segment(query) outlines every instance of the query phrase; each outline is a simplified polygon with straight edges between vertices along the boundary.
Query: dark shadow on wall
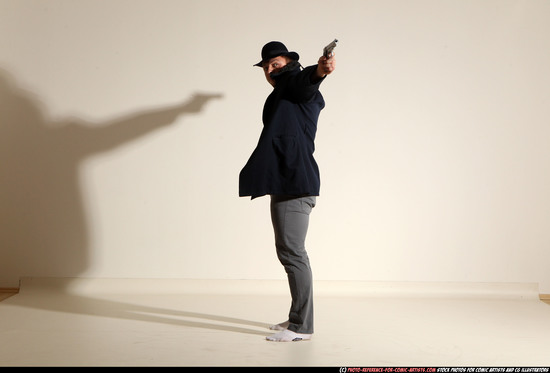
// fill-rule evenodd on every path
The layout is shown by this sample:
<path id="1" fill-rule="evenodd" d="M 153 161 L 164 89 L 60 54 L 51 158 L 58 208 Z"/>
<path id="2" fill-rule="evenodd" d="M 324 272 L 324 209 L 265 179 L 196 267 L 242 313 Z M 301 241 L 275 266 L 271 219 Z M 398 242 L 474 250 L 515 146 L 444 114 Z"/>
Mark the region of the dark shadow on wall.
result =
<path id="1" fill-rule="evenodd" d="M 45 115 L 42 102 L 34 94 L 19 87 L 13 76 L 0 68 L 0 287 L 13 287 L 21 276 L 31 276 L 75 277 L 87 269 L 89 256 L 89 236 L 86 215 L 83 205 L 79 166 L 85 158 L 96 153 L 108 151 L 173 123 L 182 115 L 200 113 L 207 102 L 223 96 L 219 94 L 196 94 L 187 101 L 180 104 L 138 112 L 107 123 L 89 123 L 76 119 L 66 122 L 52 122 Z"/>

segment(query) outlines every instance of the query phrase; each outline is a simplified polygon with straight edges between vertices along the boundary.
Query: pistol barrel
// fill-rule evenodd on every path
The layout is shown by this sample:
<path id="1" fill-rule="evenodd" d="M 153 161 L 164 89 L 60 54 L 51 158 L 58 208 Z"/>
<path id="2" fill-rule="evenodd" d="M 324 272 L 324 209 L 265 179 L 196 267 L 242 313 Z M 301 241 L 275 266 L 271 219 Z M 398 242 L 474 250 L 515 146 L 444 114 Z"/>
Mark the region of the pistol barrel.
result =
<path id="1" fill-rule="evenodd" d="M 336 40 L 335 38 L 334 41 L 333 41 L 324 48 L 323 53 L 324 57 L 329 58 L 331 54 L 336 46 L 338 42 L 337 38 Z"/>

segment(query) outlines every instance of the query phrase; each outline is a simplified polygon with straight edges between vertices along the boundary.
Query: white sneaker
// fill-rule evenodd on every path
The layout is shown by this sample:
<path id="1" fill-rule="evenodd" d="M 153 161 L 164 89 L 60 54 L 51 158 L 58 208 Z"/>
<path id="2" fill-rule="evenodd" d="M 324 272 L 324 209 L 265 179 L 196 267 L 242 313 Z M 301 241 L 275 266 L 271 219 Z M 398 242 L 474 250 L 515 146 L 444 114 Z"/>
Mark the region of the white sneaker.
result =
<path id="1" fill-rule="evenodd" d="M 288 342 L 301 341 L 310 340 L 312 336 L 312 334 L 303 334 L 294 332 L 287 329 L 285 329 L 285 330 L 267 337 L 265 338 L 269 341 L 282 342 Z"/>

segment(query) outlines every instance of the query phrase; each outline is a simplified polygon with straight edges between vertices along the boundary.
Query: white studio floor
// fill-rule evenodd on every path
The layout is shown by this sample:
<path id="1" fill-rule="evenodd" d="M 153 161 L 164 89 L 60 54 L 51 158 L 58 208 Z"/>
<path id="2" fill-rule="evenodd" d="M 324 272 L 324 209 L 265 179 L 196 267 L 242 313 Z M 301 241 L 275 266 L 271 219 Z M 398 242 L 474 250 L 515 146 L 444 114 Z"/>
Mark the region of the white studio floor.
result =
<path id="1" fill-rule="evenodd" d="M 22 279 L 20 292 L 0 302 L 0 366 L 201 366 L 226 367 L 230 366 L 413 367 L 550 367 L 550 305 L 539 300 L 537 287 L 529 284 L 435 284 L 322 282 L 316 284 L 315 312 L 316 331 L 311 341 L 279 343 L 265 341 L 270 324 L 285 321 L 290 299 L 283 281 L 146 280 L 40 279 Z"/>

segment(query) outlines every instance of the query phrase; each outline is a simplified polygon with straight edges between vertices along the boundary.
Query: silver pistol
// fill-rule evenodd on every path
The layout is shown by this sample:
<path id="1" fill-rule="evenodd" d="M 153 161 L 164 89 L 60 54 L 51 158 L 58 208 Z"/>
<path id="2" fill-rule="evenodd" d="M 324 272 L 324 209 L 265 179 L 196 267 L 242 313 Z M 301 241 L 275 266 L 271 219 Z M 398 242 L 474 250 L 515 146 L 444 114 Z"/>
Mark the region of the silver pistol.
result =
<path id="1" fill-rule="evenodd" d="M 329 59 L 334 49 L 337 45 L 338 41 L 337 39 L 333 39 L 335 40 L 333 41 L 325 47 L 324 46 L 323 52 L 323 56 Z"/>

